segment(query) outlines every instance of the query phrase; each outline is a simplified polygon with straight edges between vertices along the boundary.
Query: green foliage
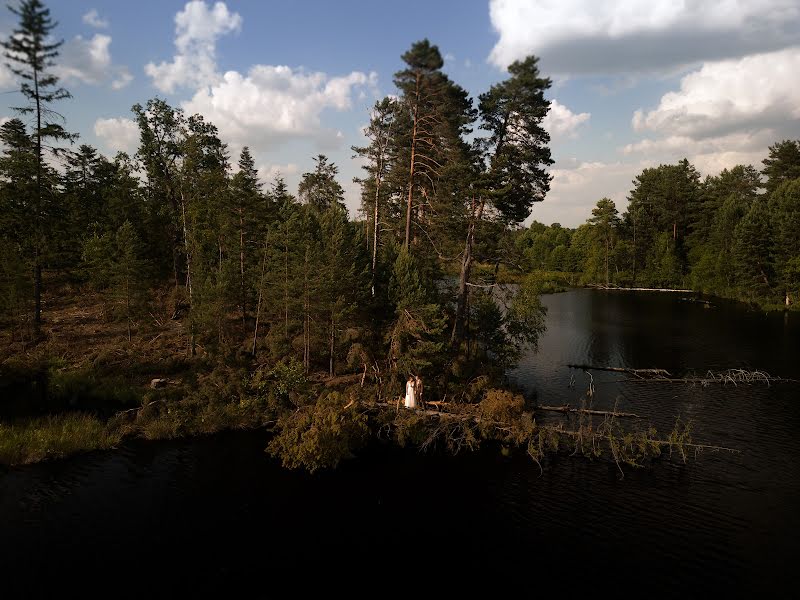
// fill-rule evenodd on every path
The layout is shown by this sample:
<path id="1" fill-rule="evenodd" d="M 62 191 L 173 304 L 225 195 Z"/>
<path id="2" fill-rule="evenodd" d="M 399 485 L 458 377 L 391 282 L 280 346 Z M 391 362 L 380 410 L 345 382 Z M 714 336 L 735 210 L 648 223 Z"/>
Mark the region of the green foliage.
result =
<path id="1" fill-rule="evenodd" d="M 250 385 L 258 398 L 264 399 L 273 411 L 277 413 L 290 407 L 298 407 L 305 403 L 308 390 L 308 379 L 302 363 L 293 357 L 280 361 L 271 369 L 259 369 L 253 374 Z"/>
<path id="2" fill-rule="evenodd" d="M 767 177 L 766 188 L 768 193 L 771 194 L 783 183 L 789 181 L 800 179 L 800 140 L 784 140 L 769 147 L 769 156 L 763 162 L 764 166 L 762 173 Z"/>
<path id="3" fill-rule="evenodd" d="M 279 432 L 271 441 L 268 447 L 269 452 L 280 459 L 285 468 L 304 468 L 312 473 L 320 469 L 335 468 L 341 460 L 351 457 L 356 450 L 364 444 L 368 436 L 367 417 L 360 412 L 358 404 L 337 392 L 333 392 L 321 398 L 315 403 L 282 417 L 278 424 Z"/>
<path id="4" fill-rule="evenodd" d="M 750 208 L 735 228 L 733 252 L 739 281 L 743 288 L 744 294 L 751 299 L 762 299 L 770 296 L 771 279 L 773 275 L 773 252 L 766 203 L 760 201 L 752 204 Z"/>
<path id="5" fill-rule="evenodd" d="M 338 168 L 334 163 L 328 163 L 328 158 L 321 154 L 314 158 L 316 164 L 315 171 L 308 173 L 304 173 L 298 189 L 298 193 L 301 200 L 319 211 L 323 212 L 334 206 L 344 209 L 344 190 L 336 180 Z"/>
<path id="6" fill-rule="evenodd" d="M 119 431 L 109 431 L 105 423 L 94 416 L 78 413 L 71 414 L 44 417 L 17 424 L 5 424 L 0 421 L 0 463 L 10 465 L 30 464 L 44 460 L 64 457 L 80 452 L 113 448 L 122 440 Z"/>
<path id="7" fill-rule="evenodd" d="M 443 362 L 445 345 L 441 335 L 445 329 L 446 322 L 440 306 L 434 301 L 432 291 L 426 287 L 420 277 L 416 259 L 403 248 L 397 258 L 389 288 L 390 299 L 395 308 L 395 319 L 389 329 L 388 338 L 391 356 L 392 371 L 403 377 L 412 374 L 432 375 L 439 369 L 433 368 Z"/>

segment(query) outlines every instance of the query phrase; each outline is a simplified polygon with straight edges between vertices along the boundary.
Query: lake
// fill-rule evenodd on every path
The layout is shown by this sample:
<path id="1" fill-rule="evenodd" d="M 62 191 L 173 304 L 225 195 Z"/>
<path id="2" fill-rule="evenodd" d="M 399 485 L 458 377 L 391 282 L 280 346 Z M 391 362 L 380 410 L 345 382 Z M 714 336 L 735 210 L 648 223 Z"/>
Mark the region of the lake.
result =
<path id="1" fill-rule="evenodd" d="M 278 580 L 289 580 L 299 589 L 327 571 L 339 578 L 324 580 L 347 588 L 371 575 L 393 588 L 396 581 L 433 577 L 441 582 L 523 583 L 531 594 L 550 587 L 567 594 L 585 590 L 656 596 L 676 592 L 689 597 L 721 593 L 773 595 L 800 582 L 794 562 L 800 555 L 800 386 L 793 384 L 708 386 L 638 382 L 614 373 L 594 372 L 595 406 L 645 414 L 661 432 L 668 433 L 678 416 L 693 421 L 695 441 L 738 448 L 742 454 L 705 453 L 685 464 L 661 459 L 646 469 L 623 468 L 624 478 L 614 464 L 564 456 L 546 461 L 543 472 L 522 452 L 506 457 L 493 448 L 452 457 L 375 446 L 333 472 L 312 475 L 284 470 L 263 452 L 267 440 L 264 432 L 233 433 L 181 442 L 129 443 L 122 449 L 12 470 L 0 475 L 0 569 L 6 598 L 106 585 L 109 595 L 231 588 L 253 583 L 266 593 Z M 509 378 L 532 398 L 544 404 L 578 404 L 588 385 L 587 374 L 566 368 L 567 363 L 666 369 L 678 374 L 730 368 L 762 369 L 776 376 L 800 378 L 800 315 L 751 313 L 739 305 L 714 300 L 715 308 L 681 300 L 681 294 L 573 290 L 542 298 L 548 308 L 547 331 L 536 354 L 528 354 Z"/>

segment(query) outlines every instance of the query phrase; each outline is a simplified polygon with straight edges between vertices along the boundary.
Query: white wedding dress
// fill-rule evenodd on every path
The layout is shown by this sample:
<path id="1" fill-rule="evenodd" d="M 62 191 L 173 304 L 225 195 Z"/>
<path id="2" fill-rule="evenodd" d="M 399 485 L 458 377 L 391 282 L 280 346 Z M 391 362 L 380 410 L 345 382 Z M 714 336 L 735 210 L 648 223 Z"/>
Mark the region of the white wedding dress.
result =
<path id="1" fill-rule="evenodd" d="M 416 404 L 415 383 L 412 381 L 407 381 L 406 388 L 406 392 L 404 404 L 406 408 L 416 408 Z"/>

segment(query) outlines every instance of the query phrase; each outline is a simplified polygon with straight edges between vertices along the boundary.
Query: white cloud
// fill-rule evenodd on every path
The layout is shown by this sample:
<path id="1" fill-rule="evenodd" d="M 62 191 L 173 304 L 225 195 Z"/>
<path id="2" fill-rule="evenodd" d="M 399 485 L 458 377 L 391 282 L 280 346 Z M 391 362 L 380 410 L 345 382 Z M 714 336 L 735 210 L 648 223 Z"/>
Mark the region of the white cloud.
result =
<path id="1" fill-rule="evenodd" d="M 547 224 L 558 222 L 565 226 L 575 227 L 583 223 L 591 215 L 591 210 L 601 198 L 608 197 L 615 201 L 618 210 L 622 212 L 627 205 L 627 196 L 632 186 L 632 181 L 645 167 L 653 166 L 652 161 L 628 162 L 582 162 L 572 159 L 560 163 L 550 170 L 553 179 L 551 183 L 551 189 L 544 201 L 534 205 L 532 214 L 528 221 L 536 220 Z"/>
<path id="2" fill-rule="evenodd" d="M 568 108 L 560 103 L 556 100 L 552 100 L 548 114 L 543 121 L 543 125 L 550 135 L 553 140 L 561 138 L 569 138 L 577 136 L 577 128 L 590 119 L 590 113 L 583 112 L 578 114 L 574 113 Z"/>
<path id="3" fill-rule="evenodd" d="M 128 71 L 127 67 L 120 67 L 117 72 L 117 77 L 112 81 L 111 85 L 112 89 L 117 90 L 123 89 L 125 87 L 133 80 L 133 75 Z"/>
<path id="4" fill-rule="evenodd" d="M 228 71 L 218 83 L 207 88 L 198 89 L 192 99 L 182 105 L 188 114 L 200 113 L 217 126 L 223 138 L 237 146 L 248 145 L 257 149 L 268 149 L 281 140 L 300 137 L 312 138 L 323 148 L 339 147 L 342 139 L 342 133 L 325 129 L 321 123 L 321 112 L 328 108 L 340 111 L 351 109 L 353 92 L 366 86 L 374 88 L 377 76 L 356 71 L 342 77 L 332 77 L 320 72 L 309 72 L 284 66 L 254 65 L 245 76 L 235 71 Z"/>
<path id="5" fill-rule="evenodd" d="M 750 0 L 743 2 L 728 0 L 677 1 L 673 0 L 604 0 L 490 0 L 490 20 L 500 37 L 489 56 L 489 61 L 501 68 L 530 54 L 542 56 L 542 63 L 548 72 L 584 73 L 658 69 L 701 61 L 743 56 L 755 52 L 779 49 L 800 41 L 800 4 L 795 0 Z"/>
<path id="6" fill-rule="evenodd" d="M 114 152 L 122 151 L 132 154 L 136 152 L 139 141 L 139 130 L 137 125 L 132 119 L 124 118 L 100 118 L 95 121 L 94 128 L 94 132 L 97 137 L 102 140 L 107 149 Z"/>
<path id="7" fill-rule="evenodd" d="M 8 68 L 5 63 L 0 63 L 0 90 L 7 90 L 15 87 L 16 79 L 14 75 Z"/>
<path id="8" fill-rule="evenodd" d="M 66 84 L 78 82 L 93 85 L 99 85 L 111 81 L 111 87 L 116 90 L 126 86 L 133 78 L 126 67 L 113 64 L 110 49 L 112 38 L 105 34 L 96 34 L 87 40 L 79 35 L 66 42 L 62 48 L 60 60 L 53 68 L 54 73 Z"/>
<path id="9" fill-rule="evenodd" d="M 293 163 L 283 164 L 284 165 L 276 164 L 260 165 L 257 170 L 259 180 L 265 183 L 273 183 L 278 176 L 285 177 L 294 175 L 299 172 L 299 168 L 297 164 Z"/>
<path id="10" fill-rule="evenodd" d="M 800 71 L 800 46 L 776 52 L 749 56 L 741 59 L 708 63 L 682 78 L 679 91 L 666 93 L 661 99 L 657 108 L 648 112 L 636 111 L 632 123 L 636 131 L 649 130 L 697 138 L 720 135 L 732 131 L 755 127 L 780 126 L 788 120 L 800 120 L 800 86 L 797 82 L 797 75 Z"/>
<path id="11" fill-rule="evenodd" d="M 663 95 L 657 107 L 649 111 L 639 110 L 634 113 L 632 124 L 636 131 L 650 133 L 654 136 L 621 147 L 623 154 L 656 157 L 669 162 L 686 157 L 704 174 L 713 174 L 737 164 L 752 164 L 758 167 L 767 153 L 769 145 L 788 137 L 800 137 L 800 86 L 796 85 L 795 74 L 800 71 L 800 48 L 796 47 L 776 52 L 745 57 L 741 59 L 707 63 L 682 78 L 679 89 Z"/>
<path id="12" fill-rule="evenodd" d="M 102 19 L 96 9 L 91 9 L 90 11 L 83 15 L 82 19 L 84 23 L 92 27 L 99 28 L 106 28 L 110 25 L 107 19 Z"/>
<path id="13" fill-rule="evenodd" d="M 220 77 L 216 65 L 216 42 L 219 37 L 241 29 L 242 19 L 238 13 L 230 12 L 225 3 L 217 2 L 211 7 L 203 0 L 191 0 L 175 15 L 176 31 L 175 44 L 177 51 L 171 62 L 149 63 L 145 66 L 145 73 L 151 77 L 155 86 L 162 91 L 169 93 L 182 86 L 195 87 L 217 83 Z"/>

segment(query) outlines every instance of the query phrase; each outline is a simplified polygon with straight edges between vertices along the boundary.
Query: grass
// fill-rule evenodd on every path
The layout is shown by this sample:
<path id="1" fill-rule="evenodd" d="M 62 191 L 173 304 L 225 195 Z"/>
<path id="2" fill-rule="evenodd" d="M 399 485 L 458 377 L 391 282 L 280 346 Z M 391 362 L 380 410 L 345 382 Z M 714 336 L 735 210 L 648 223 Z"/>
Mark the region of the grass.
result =
<path id="1" fill-rule="evenodd" d="M 43 417 L 12 424 L 0 424 L 0 463 L 11 465 L 30 464 L 53 458 L 62 458 L 76 453 L 115 447 L 122 439 L 121 432 L 110 430 L 104 422 L 94 416 L 80 413 L 68 414 Z"/>

